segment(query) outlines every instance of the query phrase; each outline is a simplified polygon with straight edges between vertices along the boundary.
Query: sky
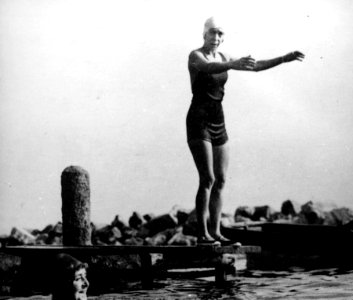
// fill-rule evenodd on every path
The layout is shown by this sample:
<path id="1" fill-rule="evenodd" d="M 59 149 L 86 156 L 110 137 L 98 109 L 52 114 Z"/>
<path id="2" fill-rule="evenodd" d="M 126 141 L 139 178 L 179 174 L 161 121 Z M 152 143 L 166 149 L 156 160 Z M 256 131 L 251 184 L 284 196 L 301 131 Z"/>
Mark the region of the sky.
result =
<path id="1" fill-rule="evenodd" d="M 82 166 L 90 175 L 91 201 L 91 222 L 110 223 L 116 215 L 127 221 L 132 212 L 161 214 L 168 213 L 174 205 L 193 210 L 198 178 L 186 141 L 185 118 L 192 98 L 187 63 L 189 52 L 203 45 L 203 23 L 212 15 L 223 21 L 226 36 L 219 50 L 240 58 L 249 55 L 259 60 L 274 58 L 295 50 L 302 51 L 306 56 L 304 62 L 294 62 L 261 72 L 230 71 L 223 104 L 231 149 L 223 211 L 233 213 L 238 206 L 269 205 L 279 211 L 282 202 L 291 199 L 302 204 L 311 201 L 327 203 L 330 207 L 352 206 L 353 194 L 353 102 L 353 59 L 353 2 L 349 0 L 222 0 L 217 1 L 199 0 L 190 1 L 142 0 L 117 1 L 103 0 L 68 1 L 40 0 L 0 0 L 0 234 L 9 234 L 13 226 L 42 229 L 61 220 L 61 172 L 70 165 Z"/>

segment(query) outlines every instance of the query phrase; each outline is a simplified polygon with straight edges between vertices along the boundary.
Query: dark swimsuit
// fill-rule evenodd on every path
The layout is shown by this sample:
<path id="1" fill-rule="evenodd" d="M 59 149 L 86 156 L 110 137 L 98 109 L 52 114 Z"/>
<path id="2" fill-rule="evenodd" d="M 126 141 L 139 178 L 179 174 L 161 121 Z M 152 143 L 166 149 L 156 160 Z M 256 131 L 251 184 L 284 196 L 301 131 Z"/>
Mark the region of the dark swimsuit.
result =
<path id="1" fill-rule="evenodd" d="M 205 140 L 211 142 L 213 146 L 219 146 L 225 144 L 228 139 L 227 131 L 226 130 L 222 102 L 224 94 L 224 86 L 228 78 L 227 72 L 224 72 L 216 74 L 211 74 L 204 72 L 198 70 L 189 63 L 189 72 L 190 72 L 193 97 L 187 116 L 186 122 L 187 128 L 187 138 L 189 143 L 195 140 Z M 220 53 L 223 61 L 227 59 Z"/>

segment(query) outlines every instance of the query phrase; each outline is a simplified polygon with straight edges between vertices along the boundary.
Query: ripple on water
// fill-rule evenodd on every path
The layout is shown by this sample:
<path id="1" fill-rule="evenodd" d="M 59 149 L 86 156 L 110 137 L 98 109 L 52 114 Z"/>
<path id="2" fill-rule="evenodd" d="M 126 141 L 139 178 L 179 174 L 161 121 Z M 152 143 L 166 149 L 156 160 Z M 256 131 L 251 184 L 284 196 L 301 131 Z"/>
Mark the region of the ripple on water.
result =
<path id="1" fill-rule="evenodd" d="M 150 299 L 156 300 L 160 299 L 167 300 L 187 299 L 208 300 L 216 299 L 223 300 L 229 299 L 238 300 L 282 300 L 331 299 L 335 300 L 344 299 L 353 299 L 353 271 L 344 271 L 336 269 L 326 269 L 322 270 L 283 272 L 270 272 L 256 271 L 240 273 L 238 277 L 233 278 L 221 287 L 214 286 L 213 278 L 193 279 L 183 279 L 157 280 L 151 289 L 142 289 L 140 284 L 132 284 L 126 288 L 113 293 L 89 297 L 89 300 L 123 300 L 130 299 L 143 300 Z M 33 296 L 26 298 L 10 298 L 14 300 L 51 300 L 51 296 Z"/>

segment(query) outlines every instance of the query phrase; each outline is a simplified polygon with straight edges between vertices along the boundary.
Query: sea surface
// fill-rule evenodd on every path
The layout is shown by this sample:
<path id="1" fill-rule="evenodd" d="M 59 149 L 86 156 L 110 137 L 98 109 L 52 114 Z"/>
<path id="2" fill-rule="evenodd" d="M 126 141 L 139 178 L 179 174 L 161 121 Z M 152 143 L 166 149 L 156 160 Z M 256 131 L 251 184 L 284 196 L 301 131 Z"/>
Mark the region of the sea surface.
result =
<path id="1" fill-rule="evenodd" d="M 216 286 L 214 282 L 214 277 L 208 277 L 196 279 L 170 279 L 156 280 L 153 286 L 149 289 L 143 289 L 139 283 L 133 283 L 129 286 L 122 289 L 117 292 L 104 294 L 95 296 L 89 296 L 89 300 L 148 299 L 169 299 L 173 300 L 178 299 L 224 299 L 247 300 L 253 299 L 266 300 L 287 300 L 296 299 L 300 300 L 311 299 L 353 299 L 353 270 L 329 269 L 314 270 L 308 271 L 298 269 L 294 269 L 289 271 L 247 271 L 240 272 L 236 277 L 229 277 L 227 282 L 222 286 Z M 39 296 L 38 295 L 25 298 L 6 298 L 16 300 L 50 300 L 51 296 Z"/>

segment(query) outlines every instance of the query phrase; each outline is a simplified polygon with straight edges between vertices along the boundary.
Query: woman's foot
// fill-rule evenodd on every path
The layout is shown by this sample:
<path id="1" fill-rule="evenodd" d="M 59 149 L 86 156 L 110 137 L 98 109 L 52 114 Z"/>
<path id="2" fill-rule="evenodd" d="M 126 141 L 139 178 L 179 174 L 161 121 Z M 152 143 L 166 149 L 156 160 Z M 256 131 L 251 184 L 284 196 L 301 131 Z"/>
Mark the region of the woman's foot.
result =
<path id="1" fill-rule="evenodd" d="M 201 236 L 203 237 L 198 237 L 197 241 L 197 245 L 204 245 L 204 246 L 208 245 L 212 245 L 216 246 L 217 245 L 221 245 L 221 242 L 216 240 L 211 237 Z"/>
<path id="2" fill-rule="evenodd" d="M 231 245 L 232 245 L 240 247 L 241 245 L 241 243 L 233 241 L 227 238 L 222 235 L 215 235 L 214 238 L 215 240 L 220 242 L 222 246 Z"/>

